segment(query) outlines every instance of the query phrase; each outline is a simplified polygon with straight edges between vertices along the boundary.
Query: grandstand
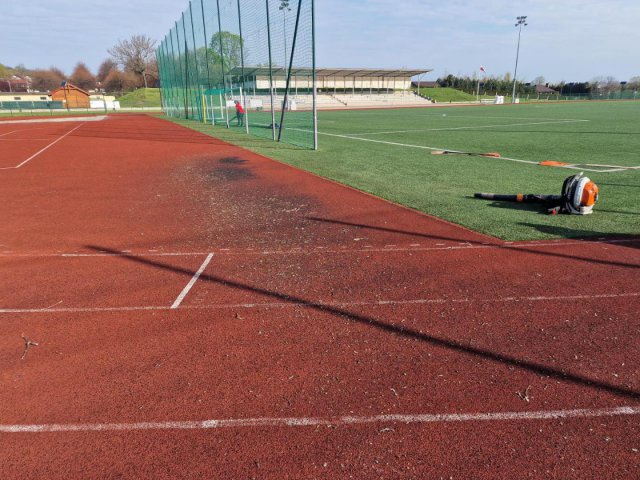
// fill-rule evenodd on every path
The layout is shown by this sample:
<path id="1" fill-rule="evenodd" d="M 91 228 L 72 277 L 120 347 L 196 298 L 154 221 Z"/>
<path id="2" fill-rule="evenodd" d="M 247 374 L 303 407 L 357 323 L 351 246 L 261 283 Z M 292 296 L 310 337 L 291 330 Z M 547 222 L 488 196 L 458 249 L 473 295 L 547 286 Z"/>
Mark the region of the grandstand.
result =
<path id="1" fill-rule="evenodd" d="M 412 77 L 425 74 L 432 70 L 414 70 L 316 68 L 317 104 L 319 109 L 372 108 L 388 108 L 408 106 L 425 106 L 432 103 L 410 91 Z M 232 82 L 244 85 L 250 101 L 267 109 L 271 106 L 269 69 L 264 67 L 246 67 L 242 69 L 236 68 L 231 71 Z M 312 70 L 297 68 L 292 71 L 290 97 L 296 110 L 310 110 L 312 106 Z M 283 92 L 286 87 L 287 70 L 281 67 L 273 67 L 272 72 L 273 78 L 274 102 L 278 102 L 278 94 Z"/>

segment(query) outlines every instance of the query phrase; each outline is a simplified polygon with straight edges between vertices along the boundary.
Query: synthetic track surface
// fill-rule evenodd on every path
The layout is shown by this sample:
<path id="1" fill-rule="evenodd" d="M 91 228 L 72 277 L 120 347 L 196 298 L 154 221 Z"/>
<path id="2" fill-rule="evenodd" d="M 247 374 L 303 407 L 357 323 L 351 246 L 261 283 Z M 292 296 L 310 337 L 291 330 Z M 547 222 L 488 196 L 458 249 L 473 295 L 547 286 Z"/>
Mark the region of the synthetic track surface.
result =
<path id="1" fill-rule="evenodd" d="M 78 128 L 19 169 L 1 170 L 0 305 L 0 465 L 2 478 L 637 478 L 640 455 L 640 322 L 639 318 L 640 240 L 618 240 L 503 243 L 321 179 L 156 118 L 118 115 L 101 122 L 0 126 L 0 137 L 24 140 L 1 143 L 3 164 L 15 165 L 74 128 Z"/>

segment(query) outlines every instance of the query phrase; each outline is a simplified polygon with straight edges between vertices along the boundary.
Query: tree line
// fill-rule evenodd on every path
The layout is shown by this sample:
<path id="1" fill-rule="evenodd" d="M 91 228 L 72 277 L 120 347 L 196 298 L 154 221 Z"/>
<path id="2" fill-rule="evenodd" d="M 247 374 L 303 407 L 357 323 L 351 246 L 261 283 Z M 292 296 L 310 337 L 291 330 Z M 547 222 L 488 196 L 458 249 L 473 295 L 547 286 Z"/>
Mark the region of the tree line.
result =
<path id="1" fill-rule="evenodd" d="M 532 82 L 516 81 L 516 94 L 521 95 L 536 95 L 536 86 L 543 85 L 562 95 L 584 95 L 607 94 L 626 89 L 634 91 L 640 90 L 640 76 L 634 76 L 626 82 L 620 82 L 614 77 L 596 77 L 588 82 L 566 82 L 550 83 L 546 82 L 543 76 L 538 76 Z M 436 80 L 440 87 L 449 87 L 475 94 L 480 84 L 480 94 L 495 95 L 511 95 L 513 90 L 513 80 L 510 73 L 506 73 L 502 78 L 494 76 L 482 78 L 467 76 L 456 76 L 449 74 Z"/>
<path id="2" fill-rule="evenodd" d="M 47 69 L 30 69 L 21 64 L 12 68 L 0 63 L 0 92 L 25 92 L 30 91 L 49 92 L 61 86 L 62 82 L 67 81 L 87 91 L 97 91 L 113 93 L 122 93 L 134 90 L 141 87 L 158 87 L 158 69 L 155 58 L 155 50 L 156 42 L 145 35 L 134 35 L 129 39 L 120 41 L 108 50 L 109 58 L 103 61 L 94 75 L 84 62 L 79 62 L 69 76 L 55 65 Z"/>

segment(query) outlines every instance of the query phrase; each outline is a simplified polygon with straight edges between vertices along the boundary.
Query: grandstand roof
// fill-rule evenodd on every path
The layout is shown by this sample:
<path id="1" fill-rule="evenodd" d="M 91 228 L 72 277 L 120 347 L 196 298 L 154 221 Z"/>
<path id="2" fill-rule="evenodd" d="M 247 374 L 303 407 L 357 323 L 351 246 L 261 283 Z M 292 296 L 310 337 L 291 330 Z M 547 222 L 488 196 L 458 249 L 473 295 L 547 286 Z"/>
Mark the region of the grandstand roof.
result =
<path id="1" fill-rule="evenodd" d="M 402 69 L 369 69 L 347 68 L 316 68 L 316 75 L 319 77 L 354 77 L 393 78 L 403 77 L 408 78 L 428 73 L 433 69 L 412 70 Z M 244 76 L 269 76 L 269 67 L 260 67 L 244 66 Z M 294 67 L 291 70 L 293 76 L 310 76 L 313 70 L 309 68 L 298 68 Z M 274 76 L 285 76 L 288 70 L 279 66 L 274 66 L 272 69 Z M 235 67 L 230 73 L 235 76 L 242 75 L 243 70 L 239 67 Z"/>

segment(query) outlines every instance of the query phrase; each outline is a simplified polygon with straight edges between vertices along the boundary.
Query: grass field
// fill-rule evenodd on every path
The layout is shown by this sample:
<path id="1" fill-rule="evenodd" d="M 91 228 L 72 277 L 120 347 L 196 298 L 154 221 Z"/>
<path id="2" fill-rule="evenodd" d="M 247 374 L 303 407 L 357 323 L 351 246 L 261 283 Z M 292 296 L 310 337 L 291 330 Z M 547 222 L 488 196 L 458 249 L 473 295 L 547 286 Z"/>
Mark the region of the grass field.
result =
<path id="1" fill-rule="evenodd" d="M 477 99 L 476 95 L 472 95 L 457 89 L 445 87 L 432 88 L 428 88 L 420 88 L 420 94 L 424 97 L 429 97 L 438 103 L 459 102 L 475 102 Z M 481 98 L 495 98 L 492 96 L 488 96 L 482 95 Z M 412 90 L 417 92 L 418 88 L 413 88 Z"/>
<path id="2" fill-rule="evenodd" d="M 491 106 L 325 112 L 319 114 L 320 150 L 315 152 L 284 145 L 279 145 L 234 131 L 182 121 L 181 123 L 270 157 L 418 210 L 493 236 L 509 240 L 640 235 L 640 170 L 628 170 L 611 173 L 591 172 L 587 174 L 600 186 L 601 198 L 591 216 L 551 216 L 544 214 L 539 206 L 489 202 L 472 198 L 474 192 L 483 191 L 499 193 L 560 193 L 563 180 L 577 171 L 490 158 L 431 154 L 430 148 L 499 153 L 510 158 L 535 162 L 551 159 L 564 162 L 632 166 L 640 166 L 640 102 L 585 103 L 506 106 Z"/>
<path id="3" fill-rule="evenodd" d="M 122 108 L 131 108 L 154 107 L 161 107 L 160 89 L 156 88 L 141 88 L 117 98 Z"/>

